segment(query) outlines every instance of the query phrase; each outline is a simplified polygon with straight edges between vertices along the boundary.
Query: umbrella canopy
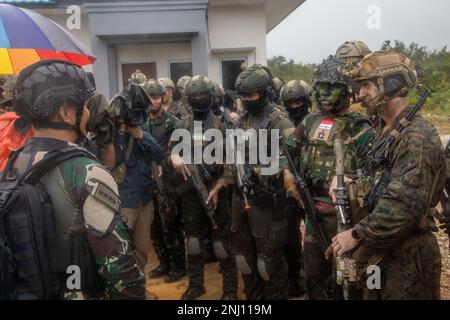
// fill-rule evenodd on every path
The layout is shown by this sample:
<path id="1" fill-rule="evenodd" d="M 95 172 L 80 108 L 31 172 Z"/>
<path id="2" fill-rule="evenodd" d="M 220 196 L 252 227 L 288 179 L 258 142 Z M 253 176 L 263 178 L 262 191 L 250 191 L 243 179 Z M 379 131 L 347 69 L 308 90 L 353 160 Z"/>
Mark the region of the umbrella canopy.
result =
<path id="1" fill-rule="evenodd" d="M 19 72 L 24 68 L 40 60 L 54 59 L 58 59 L 72 62 L 82 66 L 92 63 L 97 59 L 90 54 L 84 45 L 63 28 L 53 21 L 31 10 L 26 9 L 7 4 L 0 4 L 0 74 L 14 74 Z"/>

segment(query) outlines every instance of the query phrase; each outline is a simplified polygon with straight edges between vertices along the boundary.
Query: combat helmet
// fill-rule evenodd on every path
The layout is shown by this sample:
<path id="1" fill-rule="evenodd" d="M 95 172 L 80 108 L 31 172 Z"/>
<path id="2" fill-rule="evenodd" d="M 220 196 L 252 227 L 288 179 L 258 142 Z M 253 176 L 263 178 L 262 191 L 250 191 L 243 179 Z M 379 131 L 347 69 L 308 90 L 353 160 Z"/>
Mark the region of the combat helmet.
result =
<path id="1" fill-rule="evenodd" d="M 184 91 L 185 85 L 191 77 L 186 75 L 179 78 L 177 82 L 177 89 L 180 95 L 184 95 Z"/>
<path id="2" fill-rule="evenodd" d="M 263 67 L 259 65 L 252 65 L 241 72 L 238 76 L 235 83 L 235 89 L 239 95 L 245 94 L 249 94 L 257 92 L 261 97 L 256 101 L 242 100 L 242 103 L 247 112 L 252 113 L 256 113 L 260 110 L 275 97 L 275 86 L 273 82 L 271 74 Z"/>
<path id="3" fill-rule="evenodd" d="M 361 59 L 368 54 L 371 53 L 370 49 L 368 47 L 364 42 L 360 41 L 347 41 L 343 43 L 343 44 L 339 46 L 335 54 L 335 57 L 345 59 L 350 58 L 354 58 Z"/>
<path id="4" fill-rule="evenodd" d="M 164 96 L 166 92 L 166 89 L 162 82 L 154 79 L 151 79 L 145 83 L 143 87 L 144 89 L 150 97 L 153 96 Z"/>
<path id="5" fill-rule="evenodd" d="M 345 67 L 345 62 L 344 60 L 330 55 L 329 57 L 322 61 L 322 62 L 315 70 L 313 76 L 313 81 L 314 97 L 317 102 L 318 109 L 325 113 L 330 111 L 335 112 L 343 109 L 349 106 L 348 87 L 349 89 L 349 79 L 344 75 L 342 71 Z M 322 99 L 319 88 L 323 84 L 329 86 L 340 87 L 341 92 L 340 94 L 339 101 L 331 107 L 325 107 L 322 102 Z"/>
<path id="6" fill-rule="evenodd" d="M 35 63 L 22 70 L 17 79 L 14 94 L 14 107 L 17 114 L 24 118 L 31 120 L 40 127 L 67 130 L 74 130 L 78 133 L 85 102 L 91 98 L 95 92 L 95 88 L 82 68 L 74 63 L 60 60 L 44 60 Z M 77 108 L 76 115 L 76 124 L 72 125 L 65 123 L 60 123 L 52 122 L 51 120 L 55 113 L 63 104 L 68 104 Z"/>
<path id="7" fill-rule="evenodd" d="M 189 103 L 192 107 L 194 111 L 201 112 L 206 112 L 211 105 L 213 101 L 214 83 L 208 77 L 200 75 L 196 75 L 191 78 L 187 82 L 185 86 L 184 93 L 188 98 Z"/>
<path id="8" fill-rule="evenodd" d="M 147 80 L 147 77 L 138 69 L 133 73 L 131 74 L 130 78 L 130 82 L 133 84 L 135 84 L 143 86 Z"/>
<path id="9" fill-rule="evenodd" d="M 385 97 L 391 98 L 397 96 L 406 96 L 409 90 L 416 87 L 419 83 L 414 62 L 403 53 L 395 50 L 382 50 L 370 54 L 363 58 L 353 72 L 354 81 L 358 82 L 371 81 L 375 83 L 380 91 L 378 95 L 368 102 L 363 102 L 363 106 L 370 109 L 385 103 Z"/>

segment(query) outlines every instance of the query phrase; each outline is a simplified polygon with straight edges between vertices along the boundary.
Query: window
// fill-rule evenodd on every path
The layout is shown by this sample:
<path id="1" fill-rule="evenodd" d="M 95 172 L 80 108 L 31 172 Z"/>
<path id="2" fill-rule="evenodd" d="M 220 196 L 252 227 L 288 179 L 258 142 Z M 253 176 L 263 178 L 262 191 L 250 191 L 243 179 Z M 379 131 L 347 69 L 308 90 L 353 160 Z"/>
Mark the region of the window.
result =
<path id="1" fill-rule="evenodd" d="M 228 59 L 226 60 L 221 60 L 221 66 L 222 84 L 224 89 L 229 90 L 235 90 L 235 81 L 237 77 L 242 70 L 242 66 L 246 63 L 246 59 Z"/>
<path id="2" fill-rule="evenodd" d="M 122 64 L 122 84 L 124 88 L 127 85 L 131 75 L 133 73 L 137 70 L 140 70 L 147 78 L 148 79 L 156 79 L 156 63 L 152 62 L 153 63 L 126 63 Z"/>
<path id="3" fill-rule="evenodd" d="M 171 80 L 174 82 L 175 86 L 178 80 L 178 79 L 185 75 L 190 76 L 192 77 L 193 73 L 192 72 L 192 62 L 190 61 L 179 61 L 175 62 L 171 62 L 169 63 L 170 67 L 170 76 Z"/>

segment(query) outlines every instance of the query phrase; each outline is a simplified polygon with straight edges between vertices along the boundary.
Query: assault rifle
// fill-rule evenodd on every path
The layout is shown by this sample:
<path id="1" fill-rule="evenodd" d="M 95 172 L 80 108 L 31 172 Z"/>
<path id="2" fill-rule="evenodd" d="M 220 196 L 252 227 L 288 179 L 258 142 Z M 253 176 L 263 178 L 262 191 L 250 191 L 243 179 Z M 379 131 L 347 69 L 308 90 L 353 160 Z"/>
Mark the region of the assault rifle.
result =
<path id="1" fill-rule="evenodd" d="M 215 231 L 218 227 L 214 219 L 214 206 L 211 202 L 207 204 L 207 199 L 209 193 L 203 181 L 198 168 L 196 164 L 186 164 L 187 167 L 190 173 L 190 178 L 192 183 L 200 198 L 203 207 L 210 221 L 211 226 Z"/>
<path id="2" fill-rule="evenodd" d="M 318 218 L 310 192 L 306 184 L 298 173 L 295 167 L 294 163 L 284 139 L 283 136 L 280 136 L 280 141 L 284 155 L 286 156 L 290 170 L 293 174 L 295 178 L 297 190 L 300 196 L 302 206 L 305 211 L 306 217 L 319 237 L 324 251 L 325 252 L 330 244 L 320 223 Z"/>

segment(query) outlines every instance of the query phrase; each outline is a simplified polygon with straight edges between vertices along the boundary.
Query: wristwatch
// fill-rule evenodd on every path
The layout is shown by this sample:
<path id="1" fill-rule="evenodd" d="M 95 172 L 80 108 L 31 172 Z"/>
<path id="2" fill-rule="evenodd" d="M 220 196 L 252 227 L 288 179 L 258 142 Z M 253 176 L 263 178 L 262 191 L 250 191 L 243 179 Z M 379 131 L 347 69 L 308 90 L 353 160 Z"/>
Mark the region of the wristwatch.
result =
<path id="1" fill-rule="evenodd" d="M 354 240 L 358 242 L 360 242 L 362 239 L 358 234 L 356 230 L 357 229 L 353 229 L 351 232 L 351 235 Z"/>

